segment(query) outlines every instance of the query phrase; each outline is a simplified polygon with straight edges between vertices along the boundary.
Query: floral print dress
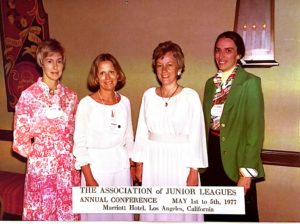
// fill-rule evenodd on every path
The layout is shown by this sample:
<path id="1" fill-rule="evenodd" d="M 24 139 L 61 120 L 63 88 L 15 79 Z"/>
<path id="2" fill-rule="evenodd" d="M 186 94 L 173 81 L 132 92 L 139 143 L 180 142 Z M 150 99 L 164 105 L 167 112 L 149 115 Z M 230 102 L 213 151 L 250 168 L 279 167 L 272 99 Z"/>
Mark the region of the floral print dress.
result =
<path id="1" fill-rule="evenodd" d="M 50 95 L 48 86 L 40 79 L 23 92 L 16 106 L 14 122 L 14 133 L 13 150 L 23 156 L 27 158 L 27 165 L 23 209 L 23 220 L 78 220 L 80 215 L 72 214 L 72 186 L 80 186 L 80 173 L 74 169 L 74 158 L 72 154 L 73 144 L 74 120 L 74 115 L 78 104 L 77 95 L 66 87 L 59 83 L 54 95 Z"/>

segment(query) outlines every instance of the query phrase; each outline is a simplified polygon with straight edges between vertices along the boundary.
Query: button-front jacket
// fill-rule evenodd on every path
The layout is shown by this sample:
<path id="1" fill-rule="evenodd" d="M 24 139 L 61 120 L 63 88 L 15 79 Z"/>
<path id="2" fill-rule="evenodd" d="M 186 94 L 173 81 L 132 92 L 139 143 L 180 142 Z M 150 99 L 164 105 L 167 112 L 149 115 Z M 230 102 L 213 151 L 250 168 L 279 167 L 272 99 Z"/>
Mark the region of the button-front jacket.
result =
<path id="1" fill-rule="evenodd" d="M 263 145 L 264 133 L 264 104 L 260 78 L 254 75 L 249 73 L 242 68 L 238 68 L 238 70 L 227 99 L 225 103 L 220 122 L 220 146 L 222 160 L 224 169 L 228 177 L 234 181 L 237 182 L 239 178 L 239 169 L 244 167 L 248 168 L 252 168 L 258 171 L 258 177 L 264 177 L 264 172 L 261 157 L 261 150 Z M 211 118 L 211 111 L 212 103 L 216 89 L 212 76 L 207 82 L 206 81 L 203 105 L 207 135 L 209 133 Z"/>

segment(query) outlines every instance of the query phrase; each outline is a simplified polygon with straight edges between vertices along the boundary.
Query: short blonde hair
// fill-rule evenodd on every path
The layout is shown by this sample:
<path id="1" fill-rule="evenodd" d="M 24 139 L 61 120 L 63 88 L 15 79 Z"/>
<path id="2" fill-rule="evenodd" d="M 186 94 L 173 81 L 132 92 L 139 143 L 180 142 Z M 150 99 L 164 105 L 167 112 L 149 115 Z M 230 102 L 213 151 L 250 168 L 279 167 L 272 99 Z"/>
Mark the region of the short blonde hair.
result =
<path id="1" fill-rule="evenodd" d="M 50 40 L 45 40 L 39 43 L 38 48 L 37 46 L 36 56 L 37 62 L 40 67 L 42 67 L 42 62 L 51 52 L 55 52 L 60 53 L 63 59 L 63 63 L 65 66 L 65 60 L 66 62 L 65 55 L 65 51 L 64 49 L 59 42 L 55 39 L 48 39 Z"/>
<path id="2" fill-rule="evenodd" d="M 126 82 L 126 77 L 119 63 L 116 58 L 112 55 L 108 53 L 102 53 L 95 58 L 90 69 L 90 71 L 88 75 L 87 84 L 89 90 L 93 92 L 95 92 L 99 90 L 100 86 L 99 81 L 97 76 L 98 74 L 98 64 L 104 61 L 110 61 L 113 65 L 118 75 L 117 86 L 116 84 L 115 90 L 119 90 L 124 87 L 124 86 Z"/>

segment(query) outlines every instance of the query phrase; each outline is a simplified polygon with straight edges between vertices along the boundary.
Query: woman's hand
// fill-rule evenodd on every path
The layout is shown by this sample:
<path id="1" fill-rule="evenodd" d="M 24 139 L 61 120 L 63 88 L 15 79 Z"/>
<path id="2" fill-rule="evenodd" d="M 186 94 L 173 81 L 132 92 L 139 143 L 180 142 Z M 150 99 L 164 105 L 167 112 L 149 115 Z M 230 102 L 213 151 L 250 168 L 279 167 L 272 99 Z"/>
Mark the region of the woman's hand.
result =
<path id="1" fill-rule="evenodd" d="M 89 164 L 86 165 L 81 167 L 81 169 L 84 175 L 86 183 L 86 186 L 99 186 L 99 185 L 96 180 L 95 180 L 91 171 L 90 166 Z"/>
<path id="2" fill-rule="evenodd" d="M 130 159 L 129 158 L 130 169 L 130 173 L 133 184 L 134 183 L 137 181 L 136 174 L 136 163 Z"/>
<path id="3" fill-rule="evenodd" d="M 252 179 L 251 177 L 246 177 L 240 176 L 239 180 L 238 181 L 237 186 L 241 186 L 244 187 L 244 190 L 245 196 L 247 192 L 250 188 L 251 183 Z"/>
<path id="4" fill-rule="evenodd" d="M 187 178 L 187 186 L 198 186 L 199 182 L 199 180 L 198 169 L 190 168 L 190 170 L 189 174 Z"/>
<path id="5" fill-rule="evenodd" d="M 143 163 L 136 163 L 136 174 L 135 175 L 138 181 L 138 182 L 142 182 L 142 178 L 143 168 Z"/>
<path id="6" fill-rule="evenodd" d="M 93 178 L 89 179 L 86 179 L 86 186 L 99 186 L 99 185 L 95 179 Z"/>

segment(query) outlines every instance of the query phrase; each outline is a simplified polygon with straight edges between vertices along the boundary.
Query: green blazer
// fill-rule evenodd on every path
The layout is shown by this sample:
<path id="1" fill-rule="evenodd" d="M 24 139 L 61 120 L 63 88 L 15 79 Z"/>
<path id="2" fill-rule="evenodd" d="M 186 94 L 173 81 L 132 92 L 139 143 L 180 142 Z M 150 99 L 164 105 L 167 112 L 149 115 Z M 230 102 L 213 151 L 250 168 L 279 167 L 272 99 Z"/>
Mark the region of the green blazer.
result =
<path id="1" fill-rule="evenodd" d="M 220 122 L 220 148 L 223 165 L 225 172 L 229 178 L 236 182 L 239 180 L 239 168 L 255 168 L 258 172 L 258 177 L 264 177 L 264 171 L 261 159 L 261 150 L 263 145 L 264 133 L 264 104 L 260 78 L 254 75 L 249 73 L 242 68 L 239 68 L 234 80 L 229 94 L 225 103 Z M 204 95 L 203 106 L 207 136 L 209 133 L 212 103 L 216 88 L 212 77 L 206 82 Z M 213 168 L 214 164 L 208 164 Z"/>

